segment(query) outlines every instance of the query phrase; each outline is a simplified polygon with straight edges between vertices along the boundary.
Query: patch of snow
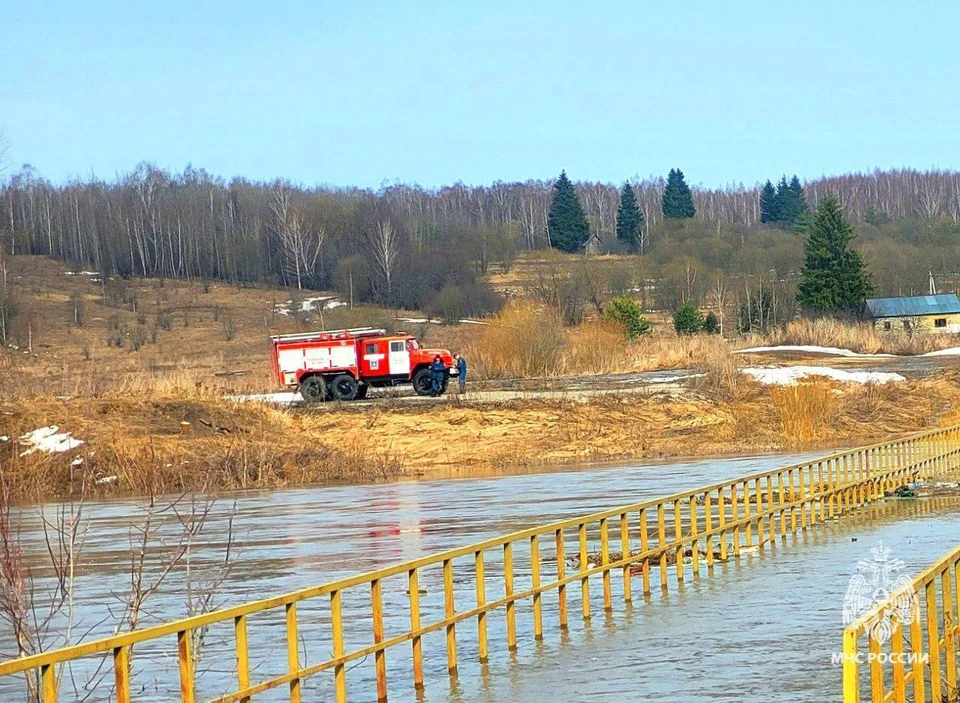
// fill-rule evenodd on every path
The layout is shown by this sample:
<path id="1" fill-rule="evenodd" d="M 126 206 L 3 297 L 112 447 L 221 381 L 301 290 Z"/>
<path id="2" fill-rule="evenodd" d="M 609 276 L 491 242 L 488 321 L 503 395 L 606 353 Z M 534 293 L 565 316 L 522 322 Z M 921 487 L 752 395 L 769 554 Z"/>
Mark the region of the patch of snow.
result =
<path id="1" fill-rule="evenodd" d="M 256 402 L 279 405 L 290 405 L 302 403 L 302 397 L 296 392 L 285 391 L 283 392 L 278 392 L 237 396 L 232 397 L 229 399 L 238 402 Z"/>
<path id="2" fill-rule="evenodd" d="M 20 442 L 28 447 L 19 456 L 26 456 L 39 451 L 50 453 L 59 453 L 69 451 L 82 445 L 83 441 L 73 438 L 70 433 L 60 433 L 58 426 L 52 425 L 47 427 L 40 428 L 19 438 Z"/>
<path id="3" fill-rule="evenodd" d="M 490 323 L 484 321 L 467 319 L 462 319 L 458 321 L 462 324 L 486 325 Z"/>
<path id="4" fill-rule="evenodd" d="M 63 273 L 65 275 L 72 276 L 74 275 L 91 276 L 99 276 L 100 274 L 99 272 L 89 271 L 82 271 L 76 272 L 68 271 Z"/>
<path id="5" fill-rule="evenodd" d="M 110 475 L 97 479 L 95 482 L 96 485 L 101 485 L 113 483 L 117 481 L 118 477 L 115 475 Z"/>
<path id="6" fill-rule="evenodd" d="M 400 317 L 396 318 L 401 322 L 408 322 L 413 325 L 422 325 L 428 322 L 432 325 L 438 325 L 444 322 L 441 320 L 432 320 L 425 317 Z"/>
<path id="7" fill-rule="evenodd" d="M 811 345 L 779 345 L 777 346 L 765 346 L 753 347 L 736 350 L 732 353 L 742 354 L 749 353 L 782 352 L 792 351 L 851 357 L 871 358 L 880 357 L 890 357 L 895 356 L 890 354 L 876 354 L 855 352 L 849 349 Z"/>
<path id="8" fill-rule="evenodd" d="M 9 436 L 3 435 L 4 436 L 0 436 L 0 442 L 8 442 L 9 440 Z"/>
<path id="9" fill-rule="evenodd" d="M 298 309 L 302 312 L 310 312 L 316 310 L 336 308 L 347 304 L 336 299 L 335 296 L 314 296 L 300 301 Z M 291 299 L 275 305 L 275 313 L 287 316 L 291 314 L 294 301 Z"/>
<path id="10" fill-rule="evenodd" d="M 926 353 L 920 356 L 928 357 L 945 356 L 955 356 L 960 355 L 960 347 L 954 347 Z"/>
<path id="11" fill-rule="evenodd" d="M 84 460 L 82 456 L 78 456 L 71 462 L 71 466 L 78 467 L 76 466 L 81 466 L 84 462 Z"/>
<path id="12" fill-rule="evenodd" d="M 743 373 L 748 374 L 761 383 L 769 385 L 792 385 L 805 378 L 813 376 L 829 378 L 838 382 L 871 383 L 884 384 L 890 382 L 901 382 L 906 380 L 904 376 L 896 373 L 867 371 L 849 371 L 827 367 L 815 366 L 792 366 L 790 367 L 756 367 L 742 369 Z"/>
<path id="13" fill-rule="evenodd" d="M 649 384 L 661 384 L 674 383 L 682 380 L 698 378 L 702 377 L 705 374 L 699 373 L 692 373 L 688 374 L 670 375 L 651 378 L 645 382 Z"/>

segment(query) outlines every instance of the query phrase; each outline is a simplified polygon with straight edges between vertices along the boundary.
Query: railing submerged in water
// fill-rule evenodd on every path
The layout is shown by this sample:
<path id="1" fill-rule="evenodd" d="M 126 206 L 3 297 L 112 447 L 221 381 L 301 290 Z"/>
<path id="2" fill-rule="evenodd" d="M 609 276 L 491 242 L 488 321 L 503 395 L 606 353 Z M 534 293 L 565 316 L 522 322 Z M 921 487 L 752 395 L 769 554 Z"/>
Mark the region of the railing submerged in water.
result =
<path id="1" fill-rule="evenodd" d="M 660 498 L 532 528 L 310 588 L 116 636 L 0 663 L 0 677 L 21 673 L 34 677 L 44 703 L 57 701 L 59 667 L 84 658 L 112 659 L 115 700 L 130 701 L 132 647 L 147 642 L 172 650 L 175 636 L 182 701 L 195 701 L 196 667 L 193 635 L 215 624 L 231 625 L 237 690 L 220 696 L 217 701 L 246 701 L 258 694 L 287 685 L 291 701 L 300 701 L 303 682 L 321 672 L 331 672 L 334 699 L 346 701 L 348 665 L 372 657 L 377 699 L 388 699 L 387 649 L 410 642 L 413 684 L 418 690 L 424 685 L 424 636 L 437 631 L 445 634 L 446 668 L 453 677 L 458 669 L 457 625 L 475 619 L 476 657 L 485 663 L 489 650 L 487 615 L 493 611 L 504 610 L 506 649 L 518 649 L 516 603 L 530 601 L 534 640 L 544 638 L 544 593 L 556 593 L 557 627 L 568 628 L 568 586 L 579 584 L 579 608 L 585 621 L 591 617 L 591 581 L 600 578 L 604 611 L 613 610 L 613 573 L 620 573 L 618 591 L 629 604 L 636 577 L 644 595 L 650 595 L 652 571 L 657 570 L 660 589 L 669 589 L 671 566 L 676 583 L 684 582 L 688 557 L 692 575 L 748 550 L 752 552 L 781 537 L 824 522 L 880 499 L 886 491 L 907 482 L 952 472 L 958 467 L 960 426 L 930 431 Z M 283 613 L 287 672 L 252 682 L 247 620 L 262 613 Z M 333 656 L 315 663 L 305 663 L 300 647 L 302 635 L 298 613 L 321 598 L 329 599 L 325 609 L 331 631 L 324 638 Z M 389 636 L 385 630 L 384 600 L 395 580 L 401 580 L 409 628 Z M 363 598 L 362 611 L 348 622 L 359 632 L 358 617 L 362 618 L 367 642 L 348 651 L 344 630 L 344 595 Z M 421 607 L 421 578 L 426 574 L 443 587 L 443 599 L 432 607 Z M 495 564 L 503 597 L 488 598 L 491 582 L 484 569 Z M 457 595 L 462 601 L 467 590 L 471 607 L 457 610 Z M 543 566 L 555 562 L 554 572 L 547 578 Z M 514 566 L 523 560 L 523 584 Z M 568 574 L 568 541 L 572 563 Z"/>
<path id="2" fill-rule="evenodd" d="M 862 687 L 869 691 L 873 703 L 917 701 L 951 702 L 960 700 L 958 684 L 958 643 L 960 631 L 957 620 L 960 607 L 960 544 L 910 582 L 896 589 L 843 631 L 843 703 L 860 703 Z M 860 639 L 867 639 L 867 652 L 860 650 Z"/>

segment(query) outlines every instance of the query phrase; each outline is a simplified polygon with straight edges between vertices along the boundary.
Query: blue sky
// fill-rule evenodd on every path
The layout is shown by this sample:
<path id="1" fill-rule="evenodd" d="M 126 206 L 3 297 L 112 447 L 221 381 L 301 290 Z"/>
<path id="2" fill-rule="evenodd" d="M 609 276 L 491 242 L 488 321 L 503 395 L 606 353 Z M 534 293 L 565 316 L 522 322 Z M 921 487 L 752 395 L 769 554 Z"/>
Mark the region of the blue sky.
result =
<path id="1" fill-rule="evenodd" d="M 109 179 L 145 160 L 177 171 L 189 163 L 225 177 L 289 178 L 297 183 L 372 186 L 396 179 L 433 186 L 460 180 L 471 184 L 553 177 L 564 167 L 575 180 L 619 181 L 682 168 L 691 182 L 711 186 L 740 181 L 749 184 L 795 171 L 804 178 L 882 167 L 960 168 L 960 100 L 956 32 L 960 22 L 960 2 L 856 2 L 622 3 L 526 2 L 347 3 L 177 2 L 55 2 L 0 4 L 0 127 L 7 132 L 12 167 L 27 162 L 55 181 L 92 174 Z"/>

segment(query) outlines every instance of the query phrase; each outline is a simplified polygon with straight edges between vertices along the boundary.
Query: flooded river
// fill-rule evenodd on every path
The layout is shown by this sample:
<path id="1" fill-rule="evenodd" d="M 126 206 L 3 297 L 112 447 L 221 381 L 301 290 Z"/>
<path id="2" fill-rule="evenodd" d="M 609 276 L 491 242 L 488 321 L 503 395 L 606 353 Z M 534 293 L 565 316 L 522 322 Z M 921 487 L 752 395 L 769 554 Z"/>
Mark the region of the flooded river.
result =
<path id="1" fill-rule="evenodd" d="M 848 523 L 816 531 L 761 554 L 716 567 L 714 577 L 688 581 L 682 590 L 636 602 L 627 610 L 618 602 L 613 617 L 605 618 L 600 601 L 589 626 L 571 614 L 570 629 L 563 635 L 554 627 L 556 600 L 544 597 L 545 640 L 535 643 L 526 607 L 518 605 L 518 652 L 507 656 L 503 647 L 491 646 L 490 664 L 477 666 L 468 622 L 458 629 L 460 677 L 452 683 L 446 673 L 442 634 L 425 638 L 426 686 L 421 698 L 430 701 L 541 701 L 563 690 L 563 700 L 606 700 L 624 695 L 646 700 L 836 700 L 841 672 L 830 663 L 830 654 L 839 648 L 843 595 L 859 559 L 868 559 L 880 539 L 914 572 L 956 543 L 960 529 L 960 512 L 947 505 L 932 510 L 907 502 L 887 506 L 858 527 Z M 541 523 L 616 506 L 803 460 L 807 455 L 699 461 L 670 464 L 592 468 L 483 478 L 437 480 L 252 493 L 217 500 L 191 547 L 189 561 L 180 562 L 146 603 L 140 626 L 185 616 L 188 589 L 217 578 L 231 522 L 238 556 L 215 598 L 220 607 L 308 586 Z M 130 587 L 131 562 L 149 509 L 142 500 L 88 503 L 85 536 L 76 587 L 74 632 L 104 635 L 115 627 Z M 138 700 L 169 700 L 177 690 L 175 647 L 157 648 L 150 644 L 137 648 L 134 673 Z M 233 679 L 229 630 L 210 629 L 198 686 L 206 697 L 224 691 Z M 151 517 L 161 527 L 152 533 L 145 582 L 156 577 L 181 533 L 173 510 Z M 264 625 L 262 644 L 251 632 L 251 660 L 277 659 L 255 670 L 254 679 L 284 671 L 282 621 Z M 392 700 L 412 700 L 407 648 L 388 656 Z M 37 508 L 24 509 L 23 545 L 29 557 L 41 564 L 44 542 Z M 348 673 L 350 700 L 374 700 L 371 661 Z M 327 700 L 331 694 L 326 673 L 305 686 L 304 700 Z M 406 617 L 402 597 L 385 602 L 388 620 Z M 0 700 L 18 700 L 22 689 L 0 680 Z M 326 644 L 305 642 L 310 662 L 327 657 Z M 502 617 L 490 616 L 490 641 L 504 637 Z M 10 632 L 0 630 L 0 652 L 11 652 Z M 91 701 L 109 698 L 108 682 L 90 697 Z M 78 696 L 91 668 L 76 672 Z M 285 688 L 256 699 L 284 700 Z M 58 507 L 49 505 L 42 512 L 50 520 Z M 72 700 L 71 689 L 61 688 L 61 700 Z"/>

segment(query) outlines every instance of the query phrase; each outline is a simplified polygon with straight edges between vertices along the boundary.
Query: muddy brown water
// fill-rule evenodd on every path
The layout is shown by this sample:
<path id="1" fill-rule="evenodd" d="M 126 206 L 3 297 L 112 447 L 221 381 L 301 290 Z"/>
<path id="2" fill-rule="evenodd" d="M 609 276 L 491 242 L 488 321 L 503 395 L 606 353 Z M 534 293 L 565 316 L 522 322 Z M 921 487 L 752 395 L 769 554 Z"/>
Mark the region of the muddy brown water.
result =
<path id="1" fill-rule="evenodd" d="M 889 501 L 870 517 L 830 525 L 757 554 L 716 566 L 712 577 L 688 578 L 683 588 L 655 595 L 624 607 L 618 574 L 614 579 L 614 614 L 604 615 L 599 580 L 592 588 L 593 618 L 586 625 L 579 616 L 579 588 L 570 588 L 570 628 L 563 634 L 557 626 L 557 595 L 544 595 L 544 641 L 534 642 L 529 602 L 517 604 L 518 651 L 507 654 L 503 612 L 489 615 L 490 662 L 476 664 L 476 625 L 468 620 L 458 627 L 459 677 L 449 679 L 442 631 L 424 637 L 426 688 L 418 695 L 413 691 L 408 644 L 387 652 L 391 700 L 464 701 L 541 701 L 562 693 L 562 700 L 607 700 L 624 697 L 664 701 L 837 700 L 841 670 L 829 658 L 840 647 L 843 595 L 857 566 L 882 539 L 908 572 L 915 572 L 954 545 L 960 532 L 959 502 Z M 667 464 L 574 469 L 511 476 L 317 488 L 241 494 L 218 500 L 193 546 L 188 570 L 184 561 L 147 602 L 142 626 L 185 616 L 188 581 L 196 586 L 216 572 L 232 515 L 239 550 L 234 567 L 216 595 L 218 606 L 232 605 L 313 585 L 534 525 L 662 495 L 807 459 L 807 455 L 704 460 Z M 143 500 L 93 502 L 87 506 L 87 528 L 76 586 L 74 631 L 93 637 L 112 632 L 130 583 L 131 544 L 147 512 Z M 135 700 L 162 701 L 175 699 L 178 689 L 175 639 L 137 645 L 132 678 Z M 228 690 L 234 680 L 231 625 L 212 627 L 205 638 L 197 683 L 201 700 Z M 254 681 L 285 672 L 282 612 L 250 618 L 249 632 Z M 330 657 L 328 600 L 303 603 L 299 611 L 305 660 L 310 663 Z M 61 681 L 61 700 L 109 700 L 111 674 L 95 688 L 97 660 L 80 663 Z M 343 596 L 348 650 L 368 643 L 368 595 Z M 409 624 L 404 579 L 384 582 L 387 636 L 403 631 Z M 372 658 L 353 665 L 347 675 L 350 700 L 376 700 Z M 153 540 L 146 570 L 148 582 L 180 531 L 169 511 Z M 39 564 L 44 547 L 38 508 L 24 508 L 22 544 L 29 557 Z M 442 607 L 442 582 L 438 571 L 422 575 L 424 622 Z M 304 682 L 304 700 L 330 700 L 332 679 L 324 672 Z M 473 589 L 467 563 L 458 576 L 458 611 L 470 608 Z M 0 679 L 0 700 L 23 700 L 22 682 Z M 503 594 L 497 592 L 497 563 L 488 565 L 488 601 Z M 530 566 L 517 557 L 517 590 L 524 589 Z M 289 696 L 284 686 L 254 700 L 285 700 Z M 0 628 L 0 652 L 11 652 L 11 632 Z M 59 506 L 47 505 L 42 510 L 49 520 Z"/>

